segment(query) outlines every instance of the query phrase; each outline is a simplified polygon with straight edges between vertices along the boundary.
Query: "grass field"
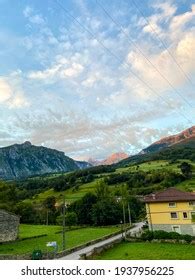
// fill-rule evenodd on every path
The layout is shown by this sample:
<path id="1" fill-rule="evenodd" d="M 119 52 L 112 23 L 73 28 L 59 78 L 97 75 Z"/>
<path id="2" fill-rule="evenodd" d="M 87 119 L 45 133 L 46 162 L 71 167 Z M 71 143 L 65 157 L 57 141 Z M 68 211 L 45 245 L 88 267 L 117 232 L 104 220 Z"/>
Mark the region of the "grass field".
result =
<path id="1" fill-rule="evenodd" d="M 80 185 L 79 189 L 76 191 L 72 188 L 65 191 L 57 192 L 56 192 L 52 189 L 46 190 L 39 194 L 34 196 L 34 198 L 30 199 L 31 202 L 39 204 L 41 202 L 49 196 L 55 196 L 59 204 L 62 200 L 64 195 L 65 196 L 66 202 L 70 203 L 81 198 L 88 192 L 94 192 L 95 188 L 96 188 L 97 182 L 107 175 L 108 176 L 109 176 L 109 172 L 108 174 L 103 173 L 105 174 L 99 174 L 100 178 L 96 179 L 93 181 L 89 183 Z M 145 171 L 158 170 L 162 169 L 167 170 L 173 171 L 180 172 L 180 168 L 178 167 L 179 163 L 169 164 L 169 162 L 165 160 L 159 160 L 155 161 L 151 161 L 146 163 L 139 164 L 139 170 Z M 187 180 L 177 185 L 176 187 L 182 190 L 195 190 L 195 178 L 191 178 L 193 179 Z M 133 166 L 131 166 L 123 168 L 120 168 L 116 169 L 115 173 L 132 172 L 136 170 L 137 165 Z M 193 165 L 194 170 L 195 168 L 195 163 L 188 161 L 190 160 L 184 160 L 186 161 Z"/>
<path id="2" fill-rule="evenodd" d="M 62 230 L 61 226 L 55 226 L 33 225 L 21 225 L 20 227 L 19 238 L 31 237 L 44 234 L 48 235 L 43 237 L 38 238 L 34 238 L 25 240 L 18 240 L 14 242 L 9 243 L 0 245 L 0 254 L 21 254 L 34 252 L 32 251 L 36 249 L 40 249 L 43 251 L 47 251 L 46 243 L 52 241 L 57 241 L 59 248 L 59 252 L 62 248 L 62 234 L 59 232 Z M 85 243 L 91 240 L 97 239 L 101 237 L 105 236 L 120 230 L 120 228 L 116 226 L 111 227 L 95 227 L 83 228 L 75 230 L 69 231 L 66 234 L 66 249 L 74 247 Z"/>
<path id="3" fill-rule="evenodd" d="M 172 244 L 164 243 L 160 244 L 156 243 L 124 243 L 119 244 L 101 254 L 101 255 L 94 257 L 94 259 L 103 260 L 195 260 L 195 245 L 185 244 Z"/>

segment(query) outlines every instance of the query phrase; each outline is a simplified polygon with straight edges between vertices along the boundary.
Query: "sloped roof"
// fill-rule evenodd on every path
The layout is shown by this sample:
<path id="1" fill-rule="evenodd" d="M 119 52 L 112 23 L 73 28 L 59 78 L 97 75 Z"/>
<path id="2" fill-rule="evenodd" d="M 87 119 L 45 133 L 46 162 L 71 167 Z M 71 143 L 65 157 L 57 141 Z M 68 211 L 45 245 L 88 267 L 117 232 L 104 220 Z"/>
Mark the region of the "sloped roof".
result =
<path id="1" fill-rule="evenodd" d="M 164 202 L 181 201 L 195 201 L 195 193 L 186 192 L 179 190 L 175 188 L 168 188 L 166 190 L 150 194 L 145 196 L 144 199 L 145 202 Z"/>

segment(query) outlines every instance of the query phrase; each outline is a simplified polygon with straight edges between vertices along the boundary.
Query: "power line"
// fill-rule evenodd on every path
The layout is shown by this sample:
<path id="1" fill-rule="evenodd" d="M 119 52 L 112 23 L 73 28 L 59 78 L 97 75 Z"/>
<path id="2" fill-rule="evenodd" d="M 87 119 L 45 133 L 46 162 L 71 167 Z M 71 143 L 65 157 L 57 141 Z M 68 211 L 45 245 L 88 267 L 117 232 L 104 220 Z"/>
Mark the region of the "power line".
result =
<path id="1" fill-rule="evenodd" d="M 178 67 L 187 80 L 189 81 L 192 86 L 193 84 L 191 80 L 188 76 L 184 71 L 173 55 L 169 50 L 168 48 L 160 37 L 155 29 L 147 18 L 137 4 L 134 0 L 131 0 L 131 1 L 135 7 L 143 17 L 147 23 L 150 27 L 153 33 L 154 33 L 161 44 L 171 57 L 174 62 Z"/>
<path id="2" fill-rule="evenodd" d="M 114 19 L 108 12 L 104 7 L 102 4 L 100 4 L 98 0 L 96 0 L 97 5 L 101 8 L 104 12 L 112 21 L 119 29 L 127 38 L 131 44 L 135 46 L 135 47 L 142 55 L 148 62 L 160 75 L 169 85 L 172 89 L 173 90 L 175 91 L 177 95 L 181 97 L 188 106 L 193 107 L 183 96 L 183 95 L 178 92 L 177 90 L 171 83 L 159 70 L 150 59 L 146 56 L 142 50 L 131 38 L 127 33 L 127 32 L 124 31 L 123 27 L 119 25 L 119 23 L 115 20 Z"/>
<path id="3" fill-rule="evenodd" d="M 102 41 L 97 38 L 96 37 L 92 32 L 81 23 L 78 20 L 78 19 L 73 16 L 62 4 L 57 1 L 59 0 L 54 0 L 57 5 L 71 18 L 84 30 L 88 33 L 89 33 L 91 37 L 95 39 L 102 47 L 122 65 L 126 67 L 128 67 L 129 71 L 135 77 L 143 84 L 152 92 L 156 95 L 162 100 L 169 106 L 174 109 L 174 107 L 165 99 L 160 95 L 149 85 L 140 77 L 131 69 L 129 64 L 120 59 L 120 58 L 102 43 Z M 180 115 L 191 124 L 193 123 L 191 120 L 182 113 L 180 112 L 177 113 Z"/>

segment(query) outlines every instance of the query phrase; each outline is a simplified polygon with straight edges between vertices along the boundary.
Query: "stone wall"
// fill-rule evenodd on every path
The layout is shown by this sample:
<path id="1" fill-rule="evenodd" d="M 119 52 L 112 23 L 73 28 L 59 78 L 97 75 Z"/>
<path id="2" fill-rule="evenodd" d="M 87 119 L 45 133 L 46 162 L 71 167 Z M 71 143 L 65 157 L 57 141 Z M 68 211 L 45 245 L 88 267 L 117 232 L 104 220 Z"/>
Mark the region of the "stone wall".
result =
<path id="1" fill-rule="evenodd" d="M 0 242 L 4 242 L 13 241 L 17 239 L 19 227 L 19 217 L 4 210 L 1 210 L 0 208 Z"/>
<path id="2" fill-rule="evenodd" d="M 180 226 L 180 230 L 181 232 L 179 233 L 183 234 L 187 234 L 193 236 L 195 236 L 195 232 L 193 230 L 193 226 L 195 226 L 195 223 L 194 225 L 188 224 L 179 224 L 181 225 L 177 225 L 175 226 Z M 173 225 L 169 224 L 154 224 L 153 223 L 152 228 L 153 231 L 158 230 L 163 230 L 169 232 L 173 232 L 172 227 L 174 224 Z M 151 231 L 151 228 L 150 229 Z"/>
<path id="3" fill-rule="evenodd" d="M 80 256 L 80 260 L 86 260 L 91 259 L 95 256 L 100 254 L 106 250 L 107 250 L 114 247 L 114 245 L 121 243 L 124 238 L 120 237 L 118 239 L 110 241 L 110 242 L 98 247 L 96 247 L 86 254 L 81 254 Z"/>

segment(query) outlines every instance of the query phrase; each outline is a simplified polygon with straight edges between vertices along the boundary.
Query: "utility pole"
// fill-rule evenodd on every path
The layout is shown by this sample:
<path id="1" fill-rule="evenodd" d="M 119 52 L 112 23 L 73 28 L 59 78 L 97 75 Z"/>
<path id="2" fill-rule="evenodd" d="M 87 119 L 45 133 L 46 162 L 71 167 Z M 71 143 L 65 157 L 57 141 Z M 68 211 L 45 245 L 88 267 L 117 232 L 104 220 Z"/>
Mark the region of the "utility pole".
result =
<path id="1" fill-rule="evenodd" d="M 49 210 L 47 208 L 46 213 L 46 224 L 48 227 L 49 220 L 48 222 L 49 218 Z"/>
<path id="2" fill-rule="evenodd" d="M 123 220 L 125 232 L 125 238 L 126 236 L 126 221 L 125 212 L 125 208 L 124 199 L 122 200 L 123 212 Z"/>
<path id="3" fill-rule="evenodd" d="M 63 196 L 63 222 L 62 237 L 62 248 L 64 252 L 65 249 L 65 196 Z"/>
<path id="4" fill-rule="evenodd" d="M 128 201 L 128 208 L 129 222 L 130 227 L 132 225 L 131 218 L 130 205 Z"/>

